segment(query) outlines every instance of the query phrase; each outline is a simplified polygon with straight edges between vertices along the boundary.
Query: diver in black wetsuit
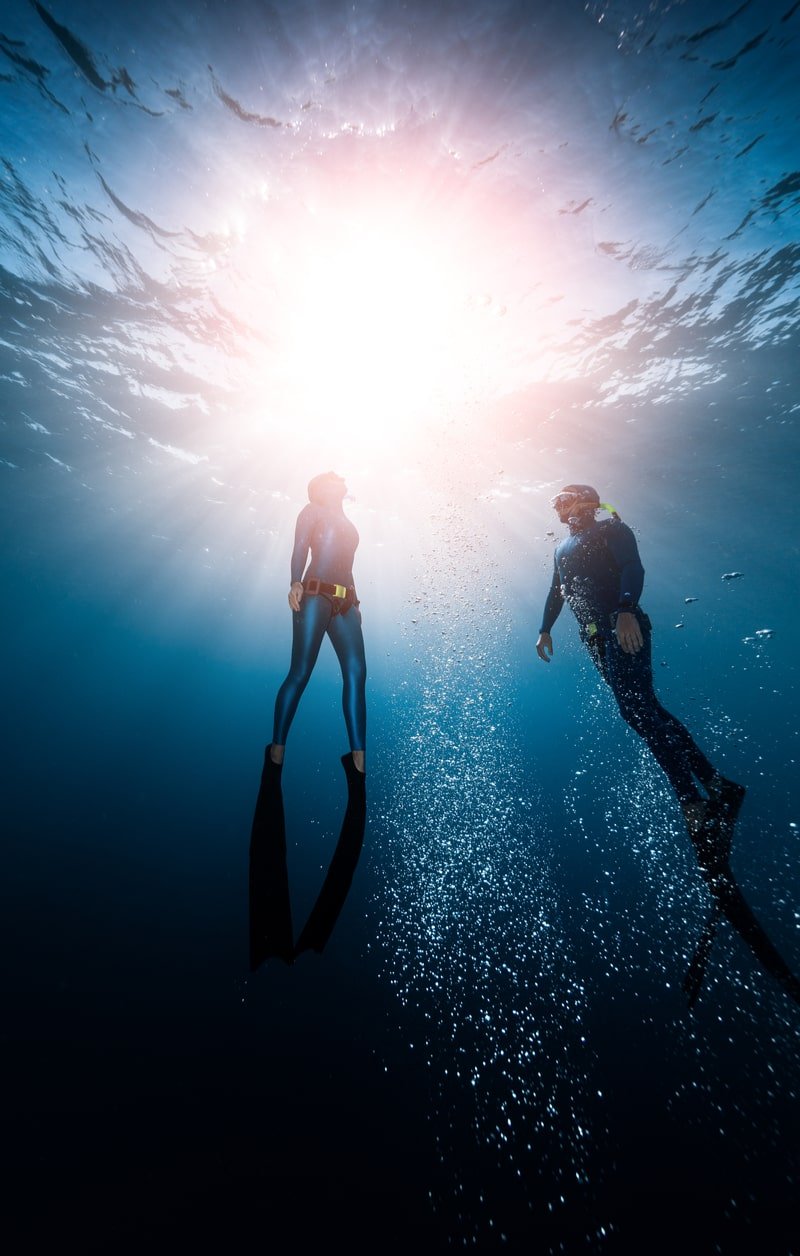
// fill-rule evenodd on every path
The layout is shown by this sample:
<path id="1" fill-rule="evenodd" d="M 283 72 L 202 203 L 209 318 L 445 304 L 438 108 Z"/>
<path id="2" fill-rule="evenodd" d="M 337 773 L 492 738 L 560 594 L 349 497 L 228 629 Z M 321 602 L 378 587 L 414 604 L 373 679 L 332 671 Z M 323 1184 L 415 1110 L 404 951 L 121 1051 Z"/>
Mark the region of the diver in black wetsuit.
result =
<path id="1" fill-rule="evenodd" d="M 345 516 L 342 503 L 347 491 L 345 481 L 332 471 L 313 478 L 308 486 L 309 502 L 298 515 L 291 565 L 291 586 L 287 601 L 293 613 L 293 639 L 290 670 L 276 697 L 273 738 L 268 755 L 274 765 L 283 764 L 286 739 L 301 697 L 315 665 L 323 637 L 327 632 L 336 652 L 343 675 L 343 709 L 351 750 L 351 764 L 344 763 L 349 778 L 353 767 L 363 782 L 365 770 L 366 724 L 366 666 L 360 609 L 354 586 L 353 561 L 359 538 L 356 528 Z M 310 549 L 311 561 L 304 571 Z"/>
<path id="2" fill-rule="evenodd" d="M 722 776 L 710 763 L 681 722 L 661 705 L 654 692 L 651 657 L 651 622 L 638 604 L 645 578 L 634 534 L 611 508 L 601 504 L 597 492 L 587 485 L 569 485 L 552 500 L 560 521 L 569 525 L 570 535 L 556 548 L 553 580 L 546 602 L 536 647 L 539 658 L 548 663 L 553 653 L 551 630 L 566 600 L 578 621 L 580 635 L 602 677 L 612 689 L 624 720 L 642 737 L 667 776 L 677 796 L 700 861 L 705 870 L 727 863 L 733 826 L 746 789 Z M 601 521 L 594 519 L 597 509 L 609 510 L 612 518 Z"/>

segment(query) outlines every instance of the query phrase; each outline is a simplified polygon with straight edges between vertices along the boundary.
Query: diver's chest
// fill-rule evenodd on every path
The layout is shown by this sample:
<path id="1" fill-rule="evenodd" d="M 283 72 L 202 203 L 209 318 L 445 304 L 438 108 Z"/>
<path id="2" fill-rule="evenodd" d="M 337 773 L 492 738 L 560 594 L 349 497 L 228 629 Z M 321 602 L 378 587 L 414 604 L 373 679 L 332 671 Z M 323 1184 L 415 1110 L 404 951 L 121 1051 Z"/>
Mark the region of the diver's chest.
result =
<path id="1" fill-rule="evenodd" d="M 602 574 L 612 569 L 613 565 L 603 536 L 578 537 L 564 548 L 559 556 L 558 563 L 560 574 L 564 580 Z"/>

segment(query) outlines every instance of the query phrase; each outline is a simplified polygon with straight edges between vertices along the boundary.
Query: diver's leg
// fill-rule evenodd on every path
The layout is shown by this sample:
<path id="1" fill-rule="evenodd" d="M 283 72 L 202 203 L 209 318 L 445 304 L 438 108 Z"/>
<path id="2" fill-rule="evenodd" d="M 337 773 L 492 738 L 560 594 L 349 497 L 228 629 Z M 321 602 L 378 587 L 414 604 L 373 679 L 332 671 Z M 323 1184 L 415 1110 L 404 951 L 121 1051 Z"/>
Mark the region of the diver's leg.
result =
<path id="1" fill-rule="evenodd" d="M 734 826 L 746 792 L 744 787 L 721 776 L 698 747 L 684 725 L 658 702 L 653 692 L 653 721 L 657 739 L 663 739 L 672 762 L 686 767 L 706 790 L 707 797 L 702 798 L 696 789 L 693 797 L 682 796 L 675 779 L 671 776 L 699 862 L 705 872 L 725 866 L 729 858 L 733 837 Z M 649 742 L 657 758 L 655 746 Z"/>
<path id="2" fill-rule="evenodd" d="M 360 610 L 353 605 L 346 613 L 332 616 L 327 629 L 341 666 L 343 681 L 343 710 L 354 763 L 358 771 L 365 772 L 366 724 L 366 699 L 365 690 L 367 673 Z"/>
<path id="3" fill-rule="evenodd" d="M 615 639 L 609 644 L 606 661 L 606 678 L 615 694 L 623 718 L 645 741 L 667 776 L 678 799 L 699 861 L 704 868 L 718 865 L 728 859 L 736 819 L 745 794 L 744 788 L 720 775 L 701 752 L 682 723 L 659 703 L 653 687 L 650 622 L 645 617 L 641 622 L 644 644 L 639 654 L 629 655 L 622 651 Z M 696 787 L 694 776 L 705 786 L 708 796 L 704 798 Z"/>
<path id="4" fill-rule="evenodd" d="M 684 758 L 693 774 L 706 788 L 718 774 L 713 766 L 697 745 L 688 730 L 679 719 L 665 709 L 653 694 L 655 701 L 655 706 L 662 724 L 669 730 L 669 734 L 673 742 L 681 747 Z"/>
<path id="5" fill-rule="evenodd" d="M 676 733 L 675 726 L 684 727 L 671 716 L 665 720 L 662 714 L 668 715 L 657 701 L 653 685 L 651 651 L 651 636 L 649 623 L 642 623 L 643 646 L 638 653 L 629 654 L 622 650 L 614 637 L 608 642 L 605 663 L 608 682 L 613 691 L 623 718 L 646 743 L 667 776 L 682 807 L 704 802 L 693 780 L 684 740 Z"/>
<path id="6" fill-rule="evenodd" d="M 674 745 L 679 746 L 684 759 L 693 774 L 706 790 L 716 817 L 731 831 L 743 802 L 746 791 L 745 787 L 722 775 L 713 765 L 697 744 L 683 723 L 663 706 L 653 695 L 656 710 Z"/>
<path id="7" fill-rule="evenodd" d="M 289 673 L 278 692 L 275 703 L 273 737 L 270 753 L 274 762 L 282 763 L 286 740 L 301 697 L 313 670 L 331 614 L 331 603 L 324 597 L 305 594 L 300 609 L 292 614 L 293 625 L 292 653 Z"/>
<path id="8" fill-rule="evenodd" d="M 654 690 L 652 668 L 652 629 L 649 618 L 641 613 L 639 617 L 647 650 L 646 665 L 646 683 L 648 690 L 647 704 L 653 719 L 692 773 L 706 788 L 719 774 L 697 744 L 683 723 L 663 706 L 657 698 Z"/>

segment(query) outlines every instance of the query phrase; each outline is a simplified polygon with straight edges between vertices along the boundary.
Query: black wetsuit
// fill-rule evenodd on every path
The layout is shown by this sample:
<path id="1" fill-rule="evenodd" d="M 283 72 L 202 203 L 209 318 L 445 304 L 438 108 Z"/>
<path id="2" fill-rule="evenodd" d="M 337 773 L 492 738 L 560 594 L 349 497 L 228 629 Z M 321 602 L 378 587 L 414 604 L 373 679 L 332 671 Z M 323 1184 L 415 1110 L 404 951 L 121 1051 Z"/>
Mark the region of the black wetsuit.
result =
<path id="1" fill-rule="evenodd" d="M 273 744 L 284 745 L 301 697 L 315 665 L 323 636 L 327 633 L 338 656 L 343 678 L 343 708 L 351 750 L 366 750 L 366 665 L 360 612 L 355 593 L 352 567 L 359 537 L 356 529 L 340 509 L 309 503 L 298 515 L 291 565 L 291 581 L 303 581 L 304 591 L 299 612 L 293 612 L 293 638 L 290 670 L 276 697 L 273 737 Z M 343 586 L 348 592 L 344 599 L 322 591 L 314 593 L 315 581 Z M 310 549 L 312 561 L 303 573 Z"/>
<path id="2" fill-rule="evenodd" d="M 701 798 L 693 777 L 706 786 L 715 775 L 715 769 L 697 746 L 685 726 L 659 703 L 653 686 L 650 620 L 638 604 L 643 587 L 644 573 L 633 531 L 616 516 L 609 520 L 570 520 L 570 535 L 556 548 L 553 580 L 544 609 L 541 632 L 549 633 L 566 600 L 576 617 L 582 639 L 602 677 L 611 687 L 624 720 L 643 738 L 670 781 L 681 804 Z M 639 623 L 644 641 L 642 648 L 632 655 L 622 650 L 614 633 L 618 612 L 633 612 Z"/>

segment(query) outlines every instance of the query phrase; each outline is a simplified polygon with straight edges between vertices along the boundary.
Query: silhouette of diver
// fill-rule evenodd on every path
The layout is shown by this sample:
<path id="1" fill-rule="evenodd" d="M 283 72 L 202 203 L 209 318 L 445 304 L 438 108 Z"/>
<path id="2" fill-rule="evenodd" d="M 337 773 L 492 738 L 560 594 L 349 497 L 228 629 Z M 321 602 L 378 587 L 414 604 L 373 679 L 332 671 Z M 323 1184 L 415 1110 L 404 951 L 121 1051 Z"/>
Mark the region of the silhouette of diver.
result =
<path id="1" fill-rule="evenodd" d="M 273 763 L 268 746 L 252 825 L 249 855 L 249 940 L 250 970 L 254 971 L 269 957 L 279 958 L 290 965 L 305 950 L 322 952 L 332 932 L 350 888 L 362 848 L 366 821 L 365 775 L 355 767 L 352 752 L 341 757 L 346 776 L 348 796 L 338 840 L 323 886 L 295 945 L 293 935 L 286 852 L 286 830 L 280 765 Z"/>
<path id="2" fill-rule="evenodd" d="M 303 949 L 323 951 L 350 887 L 363 842 L 366 817 L 365 749 L 366 745 L 366 665 L 359 604 L 353 580 L 353 560 L 359 541 L 358 531 L 344 514 L 343 501 L 348 489 L 343 478 L 331 470 L 313 478 L 308 485 L 309 503 L 300 511 L 296 523 L 288 602 L 294 618 L 290 669 L 275 699 L 273 742 L 267 748 L 251 831 L 249 858 L 250 966 L 253 971 L 268 957 L 275 956 L 290 964 Z M 293 935 L 286 855 L 286 827 L 281 778 L 287 737 L 301 697 L 310 678 L 326 632 L 335 648 L 343 676 L 343 709 L 351 751 L 340 758 L 347 776 L 348 798 L 339 838 L 322 890 L 295 946 Z M 312 559 L 304 572 L 310 550 Z"/>
<path id="3" fill-rule="evenodd" d="M 286 740 L 301 697 L 316 663 L 323 637 L 327 632 L 338 658 L 343 676 L 343 710 L 354 766 L 361 774 L 365 772 L 366 722 L 366 666 L 361 617 L 353 579 L 353 560 L 359 541 L 358 531 L 342 510 L 347 489 L 344 479 L 332 471 L 316 476 L 308 485 L 309 502 L 298 515 L 291 564 L 291 584 L 288 601 L 293 614 L 293 634 L 290 670 L 276 697 L 271 758 L 276 765 L 283 764 Z M 312 559 L 303 573 L 310 550 Z"/>
<path id="4" fill-rule="evenodd" d="M 539 658 L 548 663 L 553 653 L 551 630 L 566 600 L 579 624 L 580 636 L 601 676 L 612 690 L 623 718 L 642 738 L 668 778 L 680 804 L 701 868 L 712 869 L 728 858 L 735 823 L 745 795 L 745 788 L 720 774 L 701 751 L 683 724 L 659 703 L 653 687 L 650 620 L 638 604 L 645 578 L 634 534 L 611 507 L 601 502 L 595 489 L 587 485 L 567 485 L 552 501 L 560 521 L 569 526 L 569 535 L 556 547 L 552 582 L 546 601 L 536 648 Z M 598 508 L 608 511 L 612 518 L 598 522 L 595 517 Z"/>

